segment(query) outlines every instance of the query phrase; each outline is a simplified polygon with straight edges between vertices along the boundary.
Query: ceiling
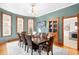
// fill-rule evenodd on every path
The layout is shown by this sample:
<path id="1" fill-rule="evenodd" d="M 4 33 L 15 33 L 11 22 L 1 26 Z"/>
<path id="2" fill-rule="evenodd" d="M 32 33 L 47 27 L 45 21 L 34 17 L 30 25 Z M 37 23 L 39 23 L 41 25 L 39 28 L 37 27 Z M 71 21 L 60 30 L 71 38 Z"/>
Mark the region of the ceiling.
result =
<path id="1" fill-rule="evenodd" d="M 48 13 L 61 9 L 72 5 L 76 3 L 0 3 L 0 8 L 2 8 L 8 11 L 12 12 L 16 14 L 27 16 L 32 16 L 36 17 L 41 16 Z M 32 12 L 32 4 L 36 5 L 35 6 L 35 15 L 32 15 L 31 10 Z"/>

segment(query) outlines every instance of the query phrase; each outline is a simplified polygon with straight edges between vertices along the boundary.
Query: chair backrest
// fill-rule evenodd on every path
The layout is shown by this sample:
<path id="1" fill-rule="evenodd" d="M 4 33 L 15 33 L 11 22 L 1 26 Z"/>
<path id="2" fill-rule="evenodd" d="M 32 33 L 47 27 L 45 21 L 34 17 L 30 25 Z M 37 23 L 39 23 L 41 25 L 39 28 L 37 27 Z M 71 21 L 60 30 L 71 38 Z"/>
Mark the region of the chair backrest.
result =
<path id="1" fill-rule="evenodd" d="M 46 33 L 42 33 L 42 38 L 45 40 L 47 40 L 47 34 Z"/>
<path id="2" fill-rule="evenodd" d="M 21 38 L 20 33 L 17 33 L 19 40 L 21 40 Z"/>
<path id="3" fill-rule="evenodd" d="M 49 46 L 52 46 L 53 45 L 54 37 L 55 36 L 51 36 L 49 39 Z"/>
<path id="4" fill-rule="evenodd" d="M 25 37 L 27 41 L 27 44 L 30 46 L 32 46 L 32 37 L 30 35 L 26 35 Z"/>
<path id="5" fill-rule="evenodd" d="M 26 34 L 25 30 L 24 32 L 23 30 L 22 34 Z"/>
<path id="6" fill-rule="evenodd" d="M 21 33 L 21 40 L 25 41 L 26 40 L 25 35 L 24 33 Z"/>

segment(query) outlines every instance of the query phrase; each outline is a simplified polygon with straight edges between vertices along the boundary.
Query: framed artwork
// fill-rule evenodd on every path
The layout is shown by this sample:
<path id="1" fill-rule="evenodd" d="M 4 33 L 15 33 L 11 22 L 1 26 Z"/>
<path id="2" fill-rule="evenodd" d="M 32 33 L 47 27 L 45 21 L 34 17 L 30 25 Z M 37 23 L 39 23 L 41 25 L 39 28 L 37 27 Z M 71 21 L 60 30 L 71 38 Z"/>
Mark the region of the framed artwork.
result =
<path id="1" fill-rule="evenodd" d="M 7 14 L 3 13 L 2 14 L 2 36 L 7 36 L 11 35 L 11 16 Z"/>
<path id="2" fill-rule="evenodd" d="M 23 32 L 23 22 L 24 22 L 22 17 L 17 17 L 17 33 L 19 33 Z"/>
<path id="3" fill-rule="evenodd" d="M 46 26 L 46 21 L 42 21 L 37 23 L 38 25 L 38 27 L 43 28 L 47 27 Z"/>

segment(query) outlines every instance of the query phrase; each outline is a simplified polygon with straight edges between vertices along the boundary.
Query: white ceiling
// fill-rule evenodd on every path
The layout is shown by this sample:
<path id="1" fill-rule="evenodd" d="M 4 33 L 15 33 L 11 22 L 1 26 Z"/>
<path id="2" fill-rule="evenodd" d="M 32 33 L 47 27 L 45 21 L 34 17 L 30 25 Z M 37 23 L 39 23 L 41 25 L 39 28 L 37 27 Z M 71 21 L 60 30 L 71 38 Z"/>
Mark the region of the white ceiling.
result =
<path id="1" fill-rule="evenodd" d="M 33 16 L 31 13 L 31 7 L 32 9 L 31 5 L 34 4 L 35 4 L 35 9 L 36 7 L 35 11 L 36 9 L 35 13 L 36 11 L 35 17 L 37 17 L 51 12 L 64 8 L 72 5 L 76 3 L 0 3 L 0 8 L 2 8 L 6 10 L 20 15 L 29 16 Z"/>

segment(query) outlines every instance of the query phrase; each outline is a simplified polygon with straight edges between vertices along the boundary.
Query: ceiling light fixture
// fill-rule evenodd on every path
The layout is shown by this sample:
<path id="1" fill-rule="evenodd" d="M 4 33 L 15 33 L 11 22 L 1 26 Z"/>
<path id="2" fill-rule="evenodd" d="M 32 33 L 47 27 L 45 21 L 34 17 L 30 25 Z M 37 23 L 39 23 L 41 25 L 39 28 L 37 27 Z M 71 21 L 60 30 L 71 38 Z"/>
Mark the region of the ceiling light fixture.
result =
<path id="1" fill-rule="evenodd" d="M 35 16 L 36 14 L 36 5 L 34 4 L 32 4 L 32 9 L 31 13 L 32 11 L 32 16 Z"/>

